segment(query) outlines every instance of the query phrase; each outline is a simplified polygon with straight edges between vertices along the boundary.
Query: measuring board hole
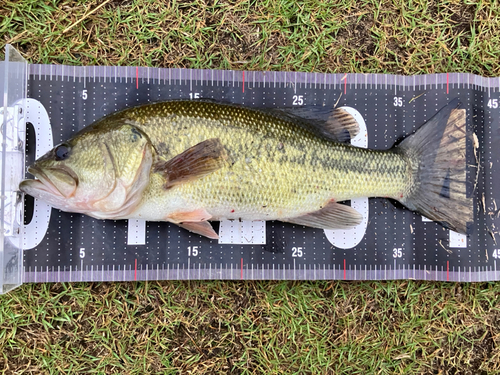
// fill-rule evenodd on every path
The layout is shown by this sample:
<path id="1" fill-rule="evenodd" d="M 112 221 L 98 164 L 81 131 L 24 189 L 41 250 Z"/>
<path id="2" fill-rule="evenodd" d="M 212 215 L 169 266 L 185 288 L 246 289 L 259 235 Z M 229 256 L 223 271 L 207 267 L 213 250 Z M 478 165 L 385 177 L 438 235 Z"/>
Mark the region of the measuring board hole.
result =
<path id="1" fill-rule="evenodd" d="M 34 126 L 31 122 L 27 122 L 26 125 L 26 165 L 31 165 L 35 161 L 36 141 L 36 132 Z M 33 178 L 32 174 L 27 174 L 28 177 Z"/>
<path id="2" fill-rule="evenodd" d="M 34 199 L 32 196 L 25 194 L 24 199 L 25 199 L 24 216 L 24 225 L 28 225 L 32 220 L 34 215 L 35 215 L 34 208 Z"/>

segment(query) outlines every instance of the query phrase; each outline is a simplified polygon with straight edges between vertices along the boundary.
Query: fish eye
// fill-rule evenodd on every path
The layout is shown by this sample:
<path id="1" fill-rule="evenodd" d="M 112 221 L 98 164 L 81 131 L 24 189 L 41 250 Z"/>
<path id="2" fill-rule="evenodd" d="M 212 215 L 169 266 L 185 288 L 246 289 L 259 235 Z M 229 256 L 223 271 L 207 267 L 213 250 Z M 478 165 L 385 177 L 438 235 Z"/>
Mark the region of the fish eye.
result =
<path id="1" fill-rule="evenodd" d="M 55 158 L 57 161 L 61 161 L 66 159 L 69 157 L 70 153 L 70 148 L 69 146 L 65 144 L 60 144 L 62 145 L 57 146 L 55 150 Z"/>

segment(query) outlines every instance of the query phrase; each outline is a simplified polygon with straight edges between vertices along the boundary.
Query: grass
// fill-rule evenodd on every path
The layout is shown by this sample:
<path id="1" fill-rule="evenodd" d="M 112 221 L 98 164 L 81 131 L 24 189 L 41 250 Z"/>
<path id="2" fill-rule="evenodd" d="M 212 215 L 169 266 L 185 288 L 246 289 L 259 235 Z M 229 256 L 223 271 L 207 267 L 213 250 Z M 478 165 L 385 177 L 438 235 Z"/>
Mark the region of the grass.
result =
<path id="1" fill-rule="evenodd" d="M 79 23 L 74 24 L 102 3 L 94 1 L 68 1 L 4 0 L 5 4 L 0 12 L 4 16 L 0 24 L 0 43 L 10 41 L 32 62 L 49 63 L 113 65 L 128 65 L 257 70 L 288 70 L 342 72 L 381 72 L 411 74 L 456 71 L 465 71 L 485 75 L 499 75 L 497 60 L 500 52 L 499 19 L 499 7 L 487 1 L 444 1 L 437 3 L 420 0 L 408 2 L 404 1 L 343 0 L 332 2 L 315 0 L 303 2 L 269 0 L 244 2 L 209 1 L 197 0 L 165 3 L 154 0 L 110 1 Z"/>
<path id="2" fill-rule="evenodd" d="M 401 281 L 397 282 L 350 283 L 334 282 L 238 282 L 166 282 L 154 283 L 26 285 L 16 292 L 3 297 L 0 312 L 2 353 L 6 369 L 42 373 L 117 373 L 138 374 L 163 372 L 170 373 L 264 373 L 271 374 L 294 373 L 437 373 L 479 373 L 498 369 L 499 360 L 496 345 L 499 332 L 500 312 L 496 306 L 500 297 L 496 284 L 444 284 Z"/>
<path id="3" fill-rule="evenodd" d="M 0 368 L 5 373 L 122 373 L 126 374 L 167 373 L 295 374 L 348 373 L 371 373 L 483 374 L 500 372 L 500 311 L 498 307 L 499 283 L 458 284 L 405 281 L 385 282 L 213 282 L 28 284 L 0 298 Z M 160 2 L 153 0 L 109 1 L 90 15 L 103 1 L 4 0 L 0 9 L 0 49 L 9 41 L 32 63 L 83 65 L 130 65 L 255 70 L 279 70 L 416 74 L 457 71 L 492 76 L 500 76 L 500 6 L 494 1 L 366 1 L 342 0 L 332 3 L 317 1 L 300 2 L 269 0 L 247 2 L 206 0 Z"/>

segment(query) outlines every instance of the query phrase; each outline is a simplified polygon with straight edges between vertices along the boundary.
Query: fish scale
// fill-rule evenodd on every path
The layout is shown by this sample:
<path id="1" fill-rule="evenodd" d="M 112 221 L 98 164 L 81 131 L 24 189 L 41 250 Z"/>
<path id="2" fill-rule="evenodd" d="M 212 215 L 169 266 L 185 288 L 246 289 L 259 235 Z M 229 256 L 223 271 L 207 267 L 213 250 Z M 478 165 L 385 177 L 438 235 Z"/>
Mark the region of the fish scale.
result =
<path id="1" fill-rule="evenodd" d="M 229 151 L 230 161 L 224 168 L 199 180 L 181 186 L 170 194 L 186 199 L 192 207 L 206 207 L 215 219 L 251 219 L 253 215 L 261 214 L 270 219 L 287 218 L 309 212 L 314 208 L 320 209 L 328 200 L 342 201 L 353 198 L 365 196 L 399 197 L 408 183 L 408 162 L 398 154 L 361 149 L 319 138 L 297 125 L 251 109 L 208 102 L 191 102 L 176 101 L 168 103 L 160 103 L 136 109 L 104 119 L 113 123 L 121 116 L 137 124 L 149 136 L 154 147 L 169 140 L 167 147 L 168 151 L 160 156 L 167 160 L 206 139 L 218 138 Z M 153 184 L 146 194 L 151 201 L 143 211 L 147 211 L 151 205 L 158 207 L 169 201 L 160 185 Z"/>

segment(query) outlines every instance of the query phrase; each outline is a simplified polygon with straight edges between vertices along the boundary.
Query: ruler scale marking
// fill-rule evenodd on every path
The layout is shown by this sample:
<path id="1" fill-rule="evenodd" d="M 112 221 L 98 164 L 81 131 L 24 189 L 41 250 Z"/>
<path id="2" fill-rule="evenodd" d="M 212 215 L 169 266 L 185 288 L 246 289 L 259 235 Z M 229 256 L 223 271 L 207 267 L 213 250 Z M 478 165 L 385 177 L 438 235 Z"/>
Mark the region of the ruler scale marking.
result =
<path id="1" fill-rule="evenodd" d="M 363 90 L 383 90 L 383 86 L 394 85 L 394 91 L 397 95 L 399 84 L 400 94 L 410 92 L 422 87 L 426 90 L 446 92 L 452 96 L 456 89 L 461 90 L 472 85 L 474 89 L 487 95 L 497 91 L 493 83 L 500 82 L 497 78 L 491 79 L 469 75 L 462 78 L 461 73 L 456 74 L 436 75 L 429 88 L 427 84 L 427 75 L 411 78 L 402 76 L 394 77 L 385 75 L 383 79 L 377 75 L 361 75 L 353 73 L 354 77 L 348 78 L 348 75 L 340 75 L 339 85 L 343 83 L 344 93 L 347 93 L 347 79 L 349 79 L 349 89 L 354 91 L 356 95 Z M 424 267 L 424 271 L 418 276 L 415 263 L 401 264 L 395 261 L 393 266 L 389 266 L 389 274 L 387 274 L 387 265 L 385 265 L 380 277 L 403 278 L 411 277 L 417 278 L 461 281 L 460 267 L 451 266 L 451 262 L 446 260 L 433 267 Z M 317 73 L 299 73 L 295 72 L 291 84 L 294 94 L 300 88 L 299 94 L 306 98 L 313 94 L 307 90 L 319 90 L 331 88 L 333 82 L 336 89 L 336 78 L 339 74 L 323 74 L 323 78 Z M 318 273 L 318 269 L 323 265 L 322 277 L 336 278 L 335 266 L 330 273 L 326 271 L 325 264 L 302 260 L 298 264 L 294 258 L 292 263 L 288 264 L 289 276 L 285 264 L 281 273 L 283 279 L 291 276 L 295 279 L 317 279 L 321 277 Z M 25 272 L 38 282 L 42 280 L 65 281 L 71 278 L 72 267 L 62 269 L 49 264 L 30 273 L 29 269 Z M 112 83 L 113 72 L 105 67 L 91 67 L 88 73 L 85 66 L 79 69 L 79 79 L 85 89 L 88 76 L 90 82 L 96 82 L 96 74 L 99 82 L 103 81 L 108 84 L 106 77 L 110 77 L 109 83 Z M 361 264 L 347 260 L 343 260 L 348 267 L 344 267 L 344 277 L 350 279 L 360 279 L 377 278 L 377 272 L 371 275 L 366 264 Z M 54 83 L 67 82 L 71 75 L 64 66 L 45 69 L 41 66 L 35 66 L 39 79 L 43 73 L 45 79 Z M 469 280 L 486 280 L 491 277 L 498 280 L 498 274 L 496 262 L 480 267 L 474 266 L 469 269 Z M 176 69 L 175 85 L 193 90 L 193 79 L 198 86 L 198 74 L 200 78 L 200 83 L 203 84 L 203 71 L 195 70 L 189 70 L 189 77 L 187 71 L 182 80 L 182 69 Z M 82 261 L 80 265 L 80 280 L 95 280 L 99 278 L 104 278 L 104 265 L 88 263 L 86 258 L 84 269 Z M 119 277 L 115 277 L 112 271 L 113 279 L 139 279 L 152 277 L 147 264 L 145 271 L 140 264 L 140 268 L 132 269 L 130 265 L 125 266 Z M 226 87 L 230 90 L 234 90 L 235 74 L 233 70 L 233 84 L 225 83 L 231 73 L 224 71 L 217 72 L 207 71 L 212 77 L 205 77 L 210 79 L 213 87 Z M 151 85 L 161 82 L 161 73 L 160 69 L 151 76 L 153 68 L 145 68 L 133 67 L 129 69 L 136 69 L 136 79 L 141 73 L 141 82 Z M 255 263 L 257 267 L 262 272 L 253 273 L 252 277 L 275 279 L 274 263 L 263 263 Z M 232 263 L 217 262 L 213 259 L 217 270 L 218 278 L 233 278 Z M 192 265 L 189 257 L 187 261 L 176 262 L 177 270 L 176 278 L 192 277 L 190 269 Z M 257 90 L 266 88 L 266 73 L 252 72 L 252 89 Z M 287 73 L 273 72 L 273 88 L 278 90 L 282 88 L 286 90 Z M 125 82 L 128 82 L 128 68 L 118 69 L 114 66 L 114 84 L 119 86 L 118 78 L 124 77 Z M 169 269 L 171 263 L 167 263 L 167 277 L 170 278 Z M 74 67 L 73 81 L 76 81 L 76 67 Z M 46 272 L 46 277 L 38 277 L 41 272 Z M 169 84 L 171 79 L 172 72 L 169 68 Z M 209 261 L 210 267 L 209 276 L 211 279 L 211 261 Z M 150 82 L 150 78 L 158 76 L 158 80 L 154 79 Z M 202 278 L 200 266 L 198 278 Z M 281 92 L 277 91 L 275 97 L 279 96 Z M 166 71 L 163 82 L 166 83 Z M 255 268 L 251 261 L 249 266 Z M 241 274 L 246 276 L 241 268 Z M 271 81 L 267 86 L 271 88 Z M 279 83 L 283 81 L 283 88 Z M 434 111 L 429 109 L 428 114 Z M 27 280 L 32 278 L 24 276 Z M 231 91 L 226 94 L 231 96 Z M 429 275 L 426 268 L 430 269 Z M 159 277 L 158 271 L 155 278 Z M 363 81 L 357 81 L 362 77 Z M 65 73 L 68 78 L 64 79 Z M 409 271 L 411 266 L 413 272 Z M 138 78 L 135 83 L 139 83 Z M 143 88 L 139 84 L 139 89 Z M 335 249 L 330 250 L 335 253 Z M 326 264 L 331 264 L 327 260 Z M 374 269 L 378 269 L 376 264 Z M 99 272 L 94 272 L 95 268 Z"/>

